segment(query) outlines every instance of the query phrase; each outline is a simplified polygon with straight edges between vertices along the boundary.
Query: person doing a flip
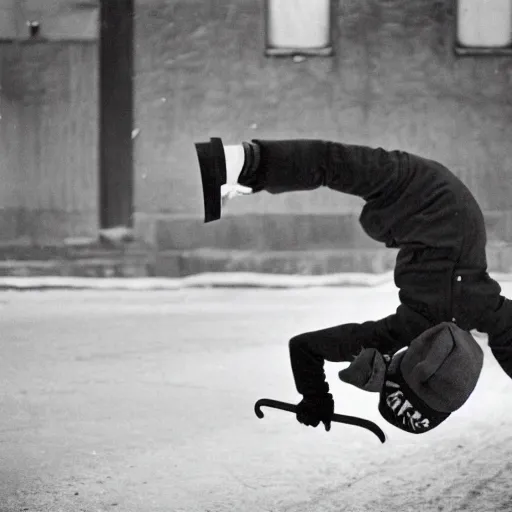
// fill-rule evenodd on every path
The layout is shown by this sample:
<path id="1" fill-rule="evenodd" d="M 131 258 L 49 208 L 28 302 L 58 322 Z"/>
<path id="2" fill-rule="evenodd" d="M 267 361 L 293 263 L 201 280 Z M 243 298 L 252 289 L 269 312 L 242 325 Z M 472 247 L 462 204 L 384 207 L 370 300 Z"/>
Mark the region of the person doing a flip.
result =
<path id="1" fill-rule="evenodd" d="M 483 351 L 471 335 L 473 329 L 487 334 L 490 350 L 504 371 L 512 378 L 512 301 L 502 295 L 500 285 L 487 273 L 486 232 L 482 211 L 469 189 L 448 169 L 438 162 L 406 152 L 316 139 L 276 140 L 256 140 L 225 146 L 219 138 L 195 144 L 202 177 L 206 223 L 220 218 L 223 204 L 232 197 L 265 191 L 272 194 L 311 190 L 323 187 L 362 198 L 365 202 L 359 219 L 364 231 L 373 239 L 398 250 L 394 275 L 400 303 L 395 313 L 379 320 L 344 324 L 295 336 L 288 343 L 296 390 L 303 396 L 297 408 L 297 421 L 315 427 L 322 423 L 329 429 L 334 404 L 324 372 L 324 361 L 351 363 L 339 373 L 341 380 L 366 390 L 380 393 L 379 411 L 386 420 L 400 429 L 416 434 L 432 430 L 463 405 L 476 386 L 483 365 Z"/>

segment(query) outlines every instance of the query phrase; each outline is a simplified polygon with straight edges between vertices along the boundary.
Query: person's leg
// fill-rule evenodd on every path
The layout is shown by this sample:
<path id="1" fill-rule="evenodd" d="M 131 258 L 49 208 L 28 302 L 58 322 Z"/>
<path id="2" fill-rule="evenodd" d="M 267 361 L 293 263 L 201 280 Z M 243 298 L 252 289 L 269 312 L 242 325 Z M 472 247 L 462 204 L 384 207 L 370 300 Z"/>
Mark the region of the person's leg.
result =
<path id="1" fill-rule="evenodd" d="M 396 197 L 402 192 L 406 173 L 398 172 L 406 167 L 413 156 L 400 152 L 317 139 L 267 140 L 258 139 L 233 145 L 224 145 L 218 138 L 209 143 L 197 144 L 203 182 L 217 184 L 217 189 L 212 194 L 210 186 L 204 200 L 209 200 L 208 194 L 214 197 L 216 203 L 220 208 L 220 189 L 224 184 L 225 196 L 236 195 L 235 190 L 245 186 L 255 192 L 262 190 L 272 194 L 314 190 L 320 187 L 327 187 L 336 191 L 365 198 Z M 221 218 L 218 208 L 211 217 Z M 214 148 L 209 159 L 208 152 Z M 244 154 L 244 161 L 242 165 L 242 149 Z"/>
<path id="2" fill-rule="evenodd" d="M 341 164 L 332 164 L 350 152 L 343 144 L 319 140 L 302 140 L 254 141 L 231 145 L 222 143 L 221 138 L 212 138 L 209 143 L 195 143 L 200 165 L 205 203 L 205 222 L 221 218 L 221 207 L 229 199 L 238 195 L 246 195 L 264 190 L 269 193 L 274 194 L 296 191 L 312 190 L 329 184 L 349 183 L 347 190 L 342 187 L 338 191 L 356 194 L 358 188 L 368 188 L 367 176 L 369 167 L 367 154 L 363 159 L 367 168 L 365 173 L 358 168 L 364 165 L 360 162 L 353 163 L 358 169 L 351 169 L 350 176 L 340 180 L 333 169 L 342 170 Z M 327 176 L 332 174 L 334 178 L 328 184 Z"/>

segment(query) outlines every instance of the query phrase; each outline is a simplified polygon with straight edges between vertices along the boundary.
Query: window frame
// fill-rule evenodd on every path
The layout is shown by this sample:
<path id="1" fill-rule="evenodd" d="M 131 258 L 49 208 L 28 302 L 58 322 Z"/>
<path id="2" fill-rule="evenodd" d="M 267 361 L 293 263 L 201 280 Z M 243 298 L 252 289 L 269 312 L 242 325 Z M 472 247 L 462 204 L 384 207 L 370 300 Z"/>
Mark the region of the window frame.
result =
<path id="1" fill-rule="evenodd" d="M 501 56 L 512 56 L 512 18 L 510 23 L 511 27 L 511 43 L 507 46 L 504 47 L 470 46 L 463 45 L 458 38 L 458 27 L 460 2 L 459 0 L 455 0 L 456 3 L 455 8 L 455 13 L 453 25 L 454 41 L 454 51 L 457 56 L 488 56 L 492 57 Z"/>
<path id="2" fill-rule="evenodd" d="M 328 13 L 329 17 L 328 28 L 328 44 L 320 48 L 312 48 L 290 47 L 288 48 L 272 46 L 270 42 L 270 2 L 276 0 L 264 0 L 263 11 L 264 17 L 263 21 L 264 27 L 264 36 L 265 56 L 270 57 L 293 57 L 297 56 L 310 57 L 332 57 L 335 53 L 335 38 L 337 23 L 337 2 L 334 0 L 328 0 Z"/>

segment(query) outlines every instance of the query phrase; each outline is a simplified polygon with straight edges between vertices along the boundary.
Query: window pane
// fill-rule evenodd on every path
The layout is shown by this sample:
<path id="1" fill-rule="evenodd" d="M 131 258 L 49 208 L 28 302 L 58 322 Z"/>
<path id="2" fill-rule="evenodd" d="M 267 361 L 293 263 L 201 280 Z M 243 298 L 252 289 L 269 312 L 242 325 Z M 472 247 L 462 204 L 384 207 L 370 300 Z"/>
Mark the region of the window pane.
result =
<path id="1" fill-rule="evenodd" d="M 512 44 L 512 0 L 458 0 L 457 30 L 458 40 L 459 44 L 470 47 L 504 47 Z"/>
<path id="2" fill-rule="evenodd" d="M 268 43 L 271 47 L 292 48 L 322 48 L 330 45 L 330 0 L 268 0 L 269 11 L 268 16 L 269 23 L 268 30 Z"/>

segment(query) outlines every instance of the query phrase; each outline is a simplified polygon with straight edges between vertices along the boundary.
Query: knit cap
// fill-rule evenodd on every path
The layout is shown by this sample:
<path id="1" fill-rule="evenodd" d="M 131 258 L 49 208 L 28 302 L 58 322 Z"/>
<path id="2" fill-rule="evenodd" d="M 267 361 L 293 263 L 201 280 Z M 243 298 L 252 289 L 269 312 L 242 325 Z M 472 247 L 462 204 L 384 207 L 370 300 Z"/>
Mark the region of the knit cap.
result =
<path id="1" fill-rule="evenodd" d="M 465 403 L 476 387 L 483 365 L 483 351 L 471 334 L 463 330 L 453 323 L 443 322 L 425 331 L 412 341 L 407 349 L 396 353 L 390 361 L 375 349 L 364 349 L 356 358 L 349 367 L 339 372 L 340 379 L 361 389 L 380 393 L 379 411 L 385 419 L 399 428 L 414 433 L 420 433 L 434 428 Z"/>

